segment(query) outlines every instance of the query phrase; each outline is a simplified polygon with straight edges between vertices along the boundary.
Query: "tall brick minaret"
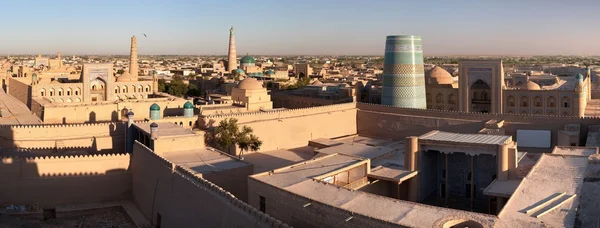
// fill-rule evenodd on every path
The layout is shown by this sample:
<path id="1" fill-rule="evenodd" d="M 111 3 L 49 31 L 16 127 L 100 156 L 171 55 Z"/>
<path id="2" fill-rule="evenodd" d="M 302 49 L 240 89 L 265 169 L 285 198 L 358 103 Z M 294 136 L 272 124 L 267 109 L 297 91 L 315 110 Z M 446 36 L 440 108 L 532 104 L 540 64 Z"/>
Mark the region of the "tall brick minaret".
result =
<path id="1" fill-rule="evenodd" d="M 137 81 L 138 77 L 138 69 L 139 71 L 138 62 L 137 43 L 136 37 L 134 35 L 131 39 L 130 59 L 130 63 L 129 72 L 132 78 L 136 81 Z"/>
<path id="2" fill-rule="evenodd" d="M 230 72 L 237 68 L 237 58 L 236 54 L 235 41 L 234 30 L 233 25 L 230 30 L 229 48 L 228 55 L 228 63 L 227 70 Z"/>

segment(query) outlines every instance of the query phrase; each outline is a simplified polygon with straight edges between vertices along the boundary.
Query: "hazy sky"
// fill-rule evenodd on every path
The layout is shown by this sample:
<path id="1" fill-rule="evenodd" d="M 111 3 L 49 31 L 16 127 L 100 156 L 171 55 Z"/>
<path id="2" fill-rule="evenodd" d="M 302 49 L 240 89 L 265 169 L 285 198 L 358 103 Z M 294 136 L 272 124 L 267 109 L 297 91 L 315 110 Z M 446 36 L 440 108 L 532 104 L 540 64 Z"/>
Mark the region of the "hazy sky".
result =
<path id="1" fill-rule="evenodd" d="M 128 54 L 130 36 L 137 35 L 140 54 L 192 54 L 196 55 L 219 54 L 225 55 L 227 51 L 229 27 L 235 26 L 238 55 L 248 53 L 256 55 L 265 54 L 314 54 L 383 55 L 385 36 L 396 34 L 422 35 L 425 55 L 548 55 L 556 54 L 571 55 L 600 55 L 600 0 L 480 0 L 448 1 L 404 0 L 180 0 L 163 1 L 143 0 L 138 1 L 122 0 L 1 0 L 0 22 L 0 54 L 27 54 L 63 52 L 73 54 Z"/>

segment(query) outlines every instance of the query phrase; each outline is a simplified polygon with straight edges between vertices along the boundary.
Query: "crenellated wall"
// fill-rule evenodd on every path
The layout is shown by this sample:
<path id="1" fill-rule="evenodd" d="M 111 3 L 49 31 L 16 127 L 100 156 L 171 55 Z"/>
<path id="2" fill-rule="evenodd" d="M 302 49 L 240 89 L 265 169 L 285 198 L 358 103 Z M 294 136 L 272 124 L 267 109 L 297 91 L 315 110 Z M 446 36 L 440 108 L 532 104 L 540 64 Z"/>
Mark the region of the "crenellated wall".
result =
<path id="1" fill-rule="evenodd" d="M 127 199 L 131 198 L 131 174 L 129 168 L 130 154 L 113 154 L 111 155 L 100 155 L 57 157 L 17 158 L 3 158 L 0 167 L 0 198 L 3 204 L 29 204 L 38 203 L 44 208 L 50 208 L 57 205 L 95 203 Z"/>
<path id="2" fill-rule="evenodd" d="M 90 153 L 119 153 L 124 152 L 126 123 L 117 122 L 113 123 L 75 124 L 53 125 L 0 125 L 0 152 L 12 151 L 16 148 L 30 150 L 52 150 L 57 148 L 69 150 L 70 149 L 84 150 Z"/>
<path id="3" fill-rule="evenodd" d="M 251 127 L 259 138 L 263 142 L 260 151 L 267 151 L 285 148 L 291 148 L 304 146 L 308 145 L 308 141 L 317 138 L 330 138 L 348 135 L 356 134 L 357 130 L 356 119 L 356 103 L 341 104 L 290 110 L 280 110 L 232 115 L 201 116 L 199 120 L 199 126 L 202 128 L 217 126 L 221 120 L 232 118 L 237 118 L 239 124 Z"/>
<path id="4" fill-rule="evenodd" d="M 199 223 L 206 227 L 288 227 L 288 226 L 248 205 L 220 187 L 200 177 L 195 176 L 193 172 L 170 162 L 157 155 L 151 150 L 138 142 L 135 142 L 131 163 L 131 167 L 133 175 L 133 200 L 135 204 L 145 217 L 150 220 L 152 224 L 156 224 L 158 215 L 161 216 L 161 227 L 197 227 Z"/>

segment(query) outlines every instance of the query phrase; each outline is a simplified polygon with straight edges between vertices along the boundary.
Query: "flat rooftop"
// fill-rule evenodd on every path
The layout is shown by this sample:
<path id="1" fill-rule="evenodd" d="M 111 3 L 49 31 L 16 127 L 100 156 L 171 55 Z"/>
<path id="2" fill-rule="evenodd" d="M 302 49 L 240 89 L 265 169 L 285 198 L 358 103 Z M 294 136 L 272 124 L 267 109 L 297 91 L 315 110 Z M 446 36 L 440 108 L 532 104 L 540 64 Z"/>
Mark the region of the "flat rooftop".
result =
<path id="1" fill-rule="evenodd" d="M 561 155 L 562 155 L 583 156 L 588 157 L 599 152 L 597 147 L 578 147 L 558 146 L 553 149 L 552 154 Z"/>
<path id="2" fill-rule="evenodd" d="M 495 179 L 483 192 L 485 195 L 498 197 L 509 198 L 510 198 L 518 186 L 521 182 L 521 180 L 501 180 Z"/>
<path id="3" fill-rule="evenodd" d="M 340 154 L 335 154 L 318 158 L 276 170 L 272 173 L 262 173 L 249 177 L 259 181 L 307 198 L 314 202 L 319 202 L 354 213 L 397 224 L 410 227 L 432 227 L 445 218 L 452 219 L 465 219 L 474 220 L 480 223 L 485 227 L 491 227 L 498 220 L 496 216 L 432 206 L 385 197 L 359 191 L 355 191 L 314 180 L 311 178 L 338 170 L 364 161 L 354 157 Z"/>
<path id="4" fill-rule="evenodd" d="M 205 174 L 208 173 L 214 173 L 237 168 L 252 165 L 243 161 L 210 148 L 202 148 L 193 150 L 179 151 L 166 153 L 162 155 L 165 159 L 199 173 Z"/>
<path id="5" fill-rule="evenodd" d="M 550 154 L 544 154 L 533 168 L 517 188 L 499 215 L 504 224 L 510 227 L 572 227 L 575 222 L 577 210 L 579 203 L 579 196 L 569 200 L 567 198 L 578 193 L 583 183 L 583 179 L 588 163 L 588 158 L 579 156 L 566 156 Z M 549 205 L 542 208 L 529 214 L 524 213 L 524 211 L 544 203 L 557 196 L 562 193 L 566 193 Z M 562 201 L 566 201 L 562 205 L 539 218 L 533 217 L 539 214 Z"/>
<path id="6" fill-rule="evenodd" d="M 403 182 L 417 175 L 417 171 L 410 171 L 403 168 L 405 167 L 395 164 L 388 163 L 383 165 L 371 169 L 371 173 L 368 174 L 368 177 L 383 180 L 399 183 Z"/>
<path id="7" fill-rule="evenodd" d="M 156 124 L 158 124 L 158 137 L 181 136 L 189 136 L 196 135 L 192 130 L 188 129 L 186 129 L 178 125 L 168 122 L 161 122 Z M 147 134 L 150 134 L 150 122 L 141 122 L 137 123 L 134 123 L 135 126 Z"/>
<path id="8" fill-rule="evenodd" d="M 423 135 L 419 136 L 419 141 L 423 140 L 423 142 L 446 143 L 474 144 L 485 145 L 503 145 L 512 141 L 511 136 L 501 135 L 475 134 L 469 134 L 457 133 L 445 132 L 434 130 Z"/>
<path id="9" fill-rule="evenodd" d="M 333 154 L 337 153 L 354 156 L 372 159 L 375 159 L 391 155 L 398 150 L 391 147 L 381 146 L 371 146 L 363 144 L 358 143 L 354 144 L 347 144 L 345 143 L 340 145 L 325 148 L 316 150 L 316 152 L 327 154 Z"/>

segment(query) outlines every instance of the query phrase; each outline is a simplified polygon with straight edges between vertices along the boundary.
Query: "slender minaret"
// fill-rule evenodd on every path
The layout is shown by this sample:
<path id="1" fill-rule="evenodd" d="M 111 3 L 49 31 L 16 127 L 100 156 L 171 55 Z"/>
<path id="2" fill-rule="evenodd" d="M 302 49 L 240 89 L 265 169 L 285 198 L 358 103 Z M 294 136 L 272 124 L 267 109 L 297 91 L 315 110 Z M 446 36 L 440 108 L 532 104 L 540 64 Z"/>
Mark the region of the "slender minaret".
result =
<path id="1" fill-rule="evenodd" d="M 233 25 L 230 30 L 229 48 L 228 57 L 228 63 L 227 70 L 230 72 L 237 68 L 237 60 L 235 44 L 234 30 Z"/>
<path id="2" fill-rule="evenodd" d="M 130 59 L 130 65 L 129 72 L 134 81 L 137 81 L 138 77 L 138 69 L 139 71 L 138 62 L 137 45 L 137 41 L 135 36 L 134 35 L 131 39 Z"/>

